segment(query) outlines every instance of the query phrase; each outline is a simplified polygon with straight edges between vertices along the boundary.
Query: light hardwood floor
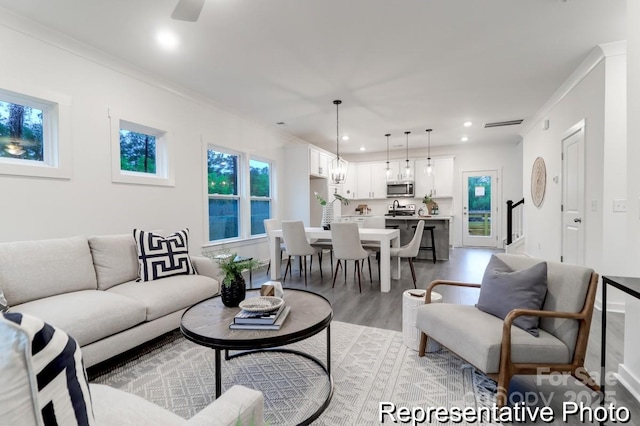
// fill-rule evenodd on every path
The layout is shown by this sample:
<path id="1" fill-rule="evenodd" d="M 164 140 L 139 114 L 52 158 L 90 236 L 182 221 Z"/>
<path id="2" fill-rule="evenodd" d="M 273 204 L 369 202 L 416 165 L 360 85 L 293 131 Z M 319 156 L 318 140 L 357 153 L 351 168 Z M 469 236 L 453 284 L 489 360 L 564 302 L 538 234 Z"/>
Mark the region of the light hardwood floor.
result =
<path id="1" fill-rule="evenodd" d="M 283 287 L 300 288 L 309 290 L 325 296 L 333 305 L 335 320 L 362 325 L 402 331 L 402 295 L 405 290 L 414 288 L 406 261 L 401 262 L 402 274 L 401 280 L 392 280 L 391 291 L 387 293 L 380 293 L 376 262 L 372 257 L 373 285 L 369 280 L 368 268 L 365 264 L 362 280 L 362 294 L 358 290 L 357 279 L 353 273 L 353 262 L 349 263 L 346 284 L 341 270 L 336 281 L 335 288 L 331 287 L 331 270 L 328 253 L 323 260 L 324 279 L 320 278 L 316 257 L 306 288 L 304 282 L 304 275 L 300 276 L 295 261 L 292 276 L 286 279 Z M 415 262 L 418 288 L 425 288 L 433 279 L 444 279 L 480 283 L 486 266 L 492 254 L 503 251 L 477 248 L 456 248 L 451 251 L 450 260 L 434 263 L 424 260 Z M 549 380 L 537 380 L 532 376 L 515 378 L 510 387 L 530 397 L 550 398 L 555 413 L 561 413 L 563 401 L 569 401 L 575 397 L 586 397 L 588 389 L 570 378 L 564 386 L 552 385 Z M 607 313 L 607 374 L 615 373 L 623 358 L 624 315 L 617 313 Z M 585 365 L 587 370 L 600 377 L 601 312 L 595 309 L 593 318 Z M 640 404 L 621 384 L 607 385 L 607 395 L 616 405 L 630 408 L 631 420 L 628 424 L 640 424 Z M 479 293 L 478 289 L 458 288 L 442 286 L 437 291 L 443 295 L 444 303 L 476 304 Z M 253 272 L 253 287 L 258 287 L 262 283 L 269 280 L 263 270 Z M 555 423 L 586 424 L 570 417 L 568 422 L 555 421 Z M 595 401 L 598 395 L 591 393 L 591 401 Z"/>

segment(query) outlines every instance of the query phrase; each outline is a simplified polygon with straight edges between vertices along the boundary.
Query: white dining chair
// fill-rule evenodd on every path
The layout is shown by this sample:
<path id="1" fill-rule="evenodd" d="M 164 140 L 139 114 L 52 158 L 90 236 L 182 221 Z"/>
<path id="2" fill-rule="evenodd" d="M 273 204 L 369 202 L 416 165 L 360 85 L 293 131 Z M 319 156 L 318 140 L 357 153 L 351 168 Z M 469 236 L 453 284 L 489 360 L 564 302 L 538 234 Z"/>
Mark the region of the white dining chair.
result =
<path id="1" fill-rule="evenodd" d="M 301 221 L 282 221 L 282 231 L 288 259 L 283 282 L 286 280 L 287 272 L 291 273 L 291 256 L 300 256 L 303 263 L 305 282 L 305 287 L 307 284 L 307 256 L 312 256 L 317 253 L 319 260 L 319 266 L 321 278 L 322 278 L 322 251 L 312 247 L 307 239 L 303 222 Z"/>
<path id="2" fill-rule="evenodd" d="M 417 257 L 419 251 L 425 224 L 424 220 L 420 220 L 417 224 L 413 238 L 409 243 L 401 247 L 393 248 L 390 249 L 390 256 L 393 257 L 407 258 L 410 266 L 413 280 L 414 288 L 417 288 L 416 281 L 416 274 L 413 262 L 413 259 Z"/>
<path id="3" fill-rule="evenodd" d="M 281 225 L 280 220 L 272 218 L 270 219 L 264 219 L 264 225 L 265 231 L 267 235 L 267 242 L 270 246 L 270 242 L 273 237 L 272 234 L 274 230 L 280 229 Z M 280 244 L 281 258 L 283 252 L 286 251 L 286 246 L 282 241 Z M 267 275 L 269 275 L 271 265 L 271 261 L 270 259 L 267 271 Z"/>
<path id="4" fill-rule="evenodd" d="M 333 244 L 335 257 L 337 260 L 336 267 L 334 274 L 332 288 L 334 287 L 337 276 L 337 272 L 342 262 L 340 261 L 355 260 L 355 269 L 357 273 L 359 289 L 361 293 L 361 262 L 369 258 L 370 252 L 364 249 L 361 242 L 358 225 L 354 222 L 349 222 L 341 223 L 335 222 L 331 224 L 331 233 Z M 372 283 L 370 263 L 369 268 L 370 279 Z M 345 267 L 345 285 L 346 283 L 346 265 Z"/>

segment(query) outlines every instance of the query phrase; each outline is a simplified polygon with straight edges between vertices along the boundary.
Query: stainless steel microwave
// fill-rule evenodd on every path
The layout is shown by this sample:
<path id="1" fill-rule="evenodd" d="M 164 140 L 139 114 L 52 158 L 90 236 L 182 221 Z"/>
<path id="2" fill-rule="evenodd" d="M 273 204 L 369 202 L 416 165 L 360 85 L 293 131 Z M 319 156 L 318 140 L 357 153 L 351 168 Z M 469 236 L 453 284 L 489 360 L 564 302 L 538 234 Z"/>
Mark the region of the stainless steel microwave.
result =
<path id="1" fill-rule="evenodd" d="M 387 182 L 387 198 L 406 197 L 414 197 L 414 181 L 396 181 L 392 182 Z"/>

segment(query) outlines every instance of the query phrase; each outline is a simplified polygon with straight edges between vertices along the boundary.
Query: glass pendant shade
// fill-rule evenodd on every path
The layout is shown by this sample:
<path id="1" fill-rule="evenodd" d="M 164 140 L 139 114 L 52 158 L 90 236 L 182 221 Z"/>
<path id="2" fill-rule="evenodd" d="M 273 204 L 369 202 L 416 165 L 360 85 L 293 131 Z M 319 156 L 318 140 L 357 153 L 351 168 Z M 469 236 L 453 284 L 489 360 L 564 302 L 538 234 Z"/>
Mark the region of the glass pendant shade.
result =
<path id="1" fill-rule="evenodd" d="M 433 172 L 433 168 L 431 163 L 431 159 L 429 157 L 428 162 L 425 171 L 425 172 L 427 176 L 431 176 Z"/>
<path id="2" fill-rule="evenodd" d="M 340 100 L 334 100 L 333 102 L 336 107 L 336 158 L 332 161 L 331 174 L 331 179 L 332 183 L 337 184 L 341 184 L 345 182 L 347 173 L 348 164 L 345 160 L 340 158 L 339 151 L 339 105 L 343 102 Z"/>

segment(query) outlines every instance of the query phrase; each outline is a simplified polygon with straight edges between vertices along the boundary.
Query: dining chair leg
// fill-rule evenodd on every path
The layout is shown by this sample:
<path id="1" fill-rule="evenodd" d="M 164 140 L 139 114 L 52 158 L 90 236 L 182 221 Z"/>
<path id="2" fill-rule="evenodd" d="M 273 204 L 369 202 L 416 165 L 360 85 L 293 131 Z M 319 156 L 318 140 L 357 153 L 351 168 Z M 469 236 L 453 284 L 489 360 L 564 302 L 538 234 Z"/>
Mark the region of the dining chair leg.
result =
<path id="1" fill-rule="evenodd" d="M 318 253 L 319 267 L 320 272 L 321 280 L 323 279 L 322 262 L 323 254 L 321 249 Z M 311 256 L 312 258 L 314 257 L 312 256 Z"/>
<path id="2" fill-rule="evenodd" d="M 413 262 L 413 258 L 411 258 L 409 257 L 408 259 L 412 275 L 414 287 L 415 288 L 417 289 L 416 282 L 416 275 L 415 268 Z"/>
<path id="3" fill-rule="evenodd" d="M 361 261 L 357 260 L 355 262 L 355 269 L 357 270 L 357 274 L 359 289 L 360 294 L 361 292 L 361 275 L 360 262 Z"/>
<path id="4" fill-rule="evenodd" d="M 332 288 L 334 288 L 335 287 L 335 283 L 337 276 L 338 269 L 341 265 L 341 261 L 339 258 L 337 261 L 336 267 L 333 278 Z"/>
<path id="5" fill-rule="evenodd" d="M 333 273 L 333 248 L 330 249 L 330 253 L 331 269 Z"/>
<path id="6" fill-rule="evenodd" d="M 268 267 L 266 273 L 267 277 L 269 274 L 271 265 L 271 261 L 269 261 Z"/>
<path id="7" fill-rule="evenodd" d="M 307 285 L 307 259 L 306 255 L 304 256 L 303 257 L 304 270 L 305 288 Z"/>
<path id="8" fill-rule="evenodd" d="M 302 276 L 302 256 L 298 256 L 299 260 L 299 276 Z"/>
<path id="9" fill-rule="evenodd" d="M 370 256 L 368 256 L 367 259 L 368 263 L 368 267 L 370 276 L 370 280 L 371 284 L 373 283 L 372 278 L 371 265 Z"/>
<path id="10" fill-rule="evenodd" d="M 347 260 L 344 261 L 344 267 L 343 265 L 344 273 L 345 283 L 346 285 L 347 275 Z"/>
<path id="11" fill-rule="evenodd" d="M 288 272 L 290 272 L 291 264 L 291 256 L 288 256 L 288 259 L 287 264 L 285 268 L 285 272 L 283 280 L 284 283 L 286 281 L 287 273 Z"/>

